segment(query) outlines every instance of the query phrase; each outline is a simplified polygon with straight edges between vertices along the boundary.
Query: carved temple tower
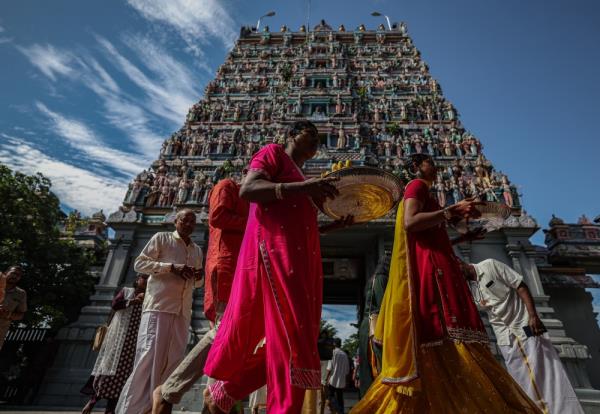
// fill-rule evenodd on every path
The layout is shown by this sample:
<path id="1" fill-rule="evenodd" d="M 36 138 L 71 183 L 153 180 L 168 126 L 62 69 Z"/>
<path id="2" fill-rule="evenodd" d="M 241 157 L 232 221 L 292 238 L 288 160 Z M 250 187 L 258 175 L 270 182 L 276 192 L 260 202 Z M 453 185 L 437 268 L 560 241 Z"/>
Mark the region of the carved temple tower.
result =
<path id="1" fill-rule="evenodd" d="M 318 127 L 321 143 L 317 156 L 305 165 L 306 175 L 314 176 L 330 169 L 334 162 L 349 160 L 354 165 L 371 165 L 386 169 L 405 178 L 404 164 L 408 155 L 415 153 L 430 153 L 441 168 L 434 190 L 440 204 L 447 205 L 471 196 L 508 204 L 514 213 L 502 228 L 489 234 L 485 240 L 459 247 L 458 253 L 467 261 L 478 261 L 492 257 L 509 264 L 524 275 L 534 295 L 543 319 L 580 395 L 589 400 L 600 400 L 592 389 L 585 366 L 589 353 L 587 348 L 566 335 L 561 321 L 556 317 L 538 270 L 541 254 L 528 240 L 538 229 L 537 223 L 522 210 L 516 190 L 506 175 L 496 170 L 483 154 L 481 141 L 462 125 L 457 110 L 446 98 L 408 34 L 404 23 L 394 25 L 390 31 L 381 25 L 374 31 L 360 25 L 357 29 L 333 28 L 322 21 L 309 32 L 303 25 L 297 32 L 282 26 L 279 32 L 242 27 L 239 39 L 205 90 L 204 97 L 191 108 L 181 129 L 164 141 L 157 161 L 133 180 L 121 207 L 107 219 L 115 234 L 101 279 L 78 321 L 60 332 L 61 348 L 53 367 L 48 374 L 38 400 L 45 405 L 80 405 L 79 388 L 87 379 L 96 356 L 89 346 L 96 325 L 105 321 L 111 300 L 117 289 L 134 280 L 133 261 L 153 233 L 173 228 L 174 211 L 185 206 L 197 211 L 200 224 L 193 238 L 201 246 L 206 244 L 207 196 L 214 183 L 225 176 L 238 173 L 261 146 L 273 142 L 283 143 L 287 126 L 300 118 L 308 118 Z M 393 241 L 394 215 L 393 211 L 388 217 L 322 237 L 323 264 L 325 276 L 325 303 L 363 304 L 362 292 L 365 283 Z M 196 292 L 192 327 L 196 333 L 201 334 L 209 327 L 202 314 L 202 292 Z"/>

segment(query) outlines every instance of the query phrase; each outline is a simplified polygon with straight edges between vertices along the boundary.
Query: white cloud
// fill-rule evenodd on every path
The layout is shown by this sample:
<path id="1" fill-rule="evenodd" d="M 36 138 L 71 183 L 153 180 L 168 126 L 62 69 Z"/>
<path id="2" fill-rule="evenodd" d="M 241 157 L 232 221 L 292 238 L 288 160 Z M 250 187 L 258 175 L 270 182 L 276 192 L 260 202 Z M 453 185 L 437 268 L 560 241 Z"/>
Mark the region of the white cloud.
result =
<path id="1" fill-rule="evenodd" d="M 138 162 L 139 155 L 129 154 L 109 147 L 90 129 L 83 123 L 73 119 L 68 118 L 47 108 L 43 103 L 36 102 L 36 106 L 41 113 L 47 116 L 51 123 L 51 129 L 58 135 L 62 137 L 73 147 L 80 151 L 92 160 L 97 161 L 124 175 L 129 176 L 139 173 L 146 165 Z"/>
<path id="2" fill-rule="evenodd" d="M 127 0 L 127 3 L 149 21 L 162 23 L 175 30 L 186 43 L 191 52 L 201 58 L 204 54 L 201 46 L 209 44 L 211 38 L 218 38 L 227 48 L 231 47 L 236 37 L 236 23 L 225 9 L 220 0 L 156 0 L 150 2 L 146 0 Z"/>
<path id="3" fill-rule="evenodd" d="M 357 323 L 356 312 L 356 306 L 350 305 L 323 305 L 322 314 L 322 319 L 327 321 L 337 329 L 337 336 L 343 341 L 348 338 L 353 334 L 357 332 L 357 328 L 351 325 L 353 323 Z"/>
<path id="4" fill-rule="evenodd" d="M 70 53 L 60 50 L 55 49 L 51 44 L 44 45 L 34 44 L 28 47 L 17 46 L 17 49 L 27 57 L 31 63 L 33 65 L 38 68 L 41 72 L 53 81 L 56 81 L 57 75 L 67 76 L 73 72 L 73 68 L 71 66 L 73 59 L 72 55 Z"/>
<path id="5" fill-rule="evenodd" d="M 134 64 L 121 53 L 117 49 L 113 44 L 103 37 L 97 36 L 97 40 L 102 46 L 115 66 L 120 70 L 137 86 L 146 94 L 145 105 L 147 109 L 156 115 L 169 121 L 176 125 L 181 125 L 189 108 L 197 99 L 197 95 L 192 88 L 198 83 L 189 70 L 159 47 L 140 37 L 131 37 L 126 41 L 139 56 L 141 61 L 146 62 L 147 67 L 158 79 L 151 79 L 144 71 Z"/>
<path id="6" fill-rule="evenodd" d="M 48 156 L 30 145 L 22 139 L 4 134 L 0 134 L 3 138 L 0 142 L 0 158 L 5 164 L 14 169 L 29 175 L 40 172 L 52 181 L 52 190 L 59 198 L 61 202 L 88 215 L 102 209 L 106 212 L 111 212 L 117 209 L 121 203 L 127 189 L 127 181 L 98 175 Z"/>

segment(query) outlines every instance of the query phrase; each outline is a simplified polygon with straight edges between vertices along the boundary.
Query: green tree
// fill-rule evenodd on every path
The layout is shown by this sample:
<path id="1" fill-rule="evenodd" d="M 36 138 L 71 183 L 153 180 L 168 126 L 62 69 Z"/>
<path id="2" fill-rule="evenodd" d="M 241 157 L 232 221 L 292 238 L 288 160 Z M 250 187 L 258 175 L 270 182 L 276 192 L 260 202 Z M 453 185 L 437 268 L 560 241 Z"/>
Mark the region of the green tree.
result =
<path id="1" fill-rule="evenodd" d="M 12 265 L 21 265 L 24 269 L 24 276 L 19 285 L 27 291 L 29 309 L 22 323 L 31 327 L 47 324 L 52 330 L 56 330 L 77 318 L 79 311 L 86 303 L 96 281 L 89 275 L 89 266 L 93 258 L 71 240 L 61 238 L 59 227 L 66 217 L 60 208 L 60 202 L 56 195 L 51 192 L 51 181 L 41 174 L 29 176 L 18 172 L 12 172 L 6 165 L 0 164 L 0 252 L 0 271 Z"/>
<path id="2" fill-rule="evenodd" d="M 357 353 L 359 345 L 359 337 L 358 330 L 354 333 L 343 342 L 342 349 L 346 352 L 352 357 Z"/>
<path id="3" fill-rule="evenodd" d="M 323 339 L 332 339 L 336 337 L 338 332 L 336 328 L 328 321 L 321 319 L 320 324 L 320 338 Z"/>

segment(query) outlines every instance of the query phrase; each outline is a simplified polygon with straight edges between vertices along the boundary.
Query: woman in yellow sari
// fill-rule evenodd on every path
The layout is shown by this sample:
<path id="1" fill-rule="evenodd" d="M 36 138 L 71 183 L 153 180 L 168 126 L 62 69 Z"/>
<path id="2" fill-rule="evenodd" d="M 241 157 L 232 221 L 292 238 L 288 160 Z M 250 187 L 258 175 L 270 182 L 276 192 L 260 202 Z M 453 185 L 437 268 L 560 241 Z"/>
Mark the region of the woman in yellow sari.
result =
<path id="1" fill-rule="evenodd" d="M 489 348 L 487 335 L 469 291 L 445 228 L 445 223 L 456 218 L 478 215 L 475 202 L 465 200 L 443 210 L 429 192 L 436 177 L 436 169 L 432 158 L 421 153 L 411 157 L 410 167 L 418 178 L 408 184 L 397 214 L 395 235 L 389 279 L 376 327 L 375 338 L 383 347 L 382 370 L 362 400 L 351 410 L 351 414 L 445 413 L 539 413 L 539 410 L 495 359 Z"/>

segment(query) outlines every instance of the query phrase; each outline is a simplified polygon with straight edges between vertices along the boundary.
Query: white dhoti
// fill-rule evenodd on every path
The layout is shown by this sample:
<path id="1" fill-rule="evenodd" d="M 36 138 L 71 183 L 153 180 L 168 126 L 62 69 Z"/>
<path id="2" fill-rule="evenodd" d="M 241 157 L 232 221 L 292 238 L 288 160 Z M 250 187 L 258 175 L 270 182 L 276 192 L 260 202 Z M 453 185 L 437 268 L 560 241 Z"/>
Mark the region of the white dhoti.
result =
<path id="1" fill-rule="evenodd" d="M 248 407 L 252 410 L 257 409 L 255 410 L 266 408 L 267 398 L 267 389 L 266 385 L 256 390 L 250 394 Z"/>
<path id="2" fill-rule="evenodd" d="M 558 355 L 550 340 L 544 336 L 530 337 L 525 340 L 520 340 L 511 335 L 511 346 L 499 346 L 504 358 L 508 372 L 523 389 L 531 399 L 537 403 L 544 413 L 553 414 L 580 414 L 584 413 Z"/>
<path id="3" fill-rule="evenodd" d="M 164 382 L 184 358 L 189 336 L 188 330 L 190 323 L 189 318 L 176 314 L 152 311 L 147 311 L 142 313 L 136 348 L 136 355 L 133 370 L 126 382 L 121 393 L 116 409 L 116 414 L 144 414 L 151 411 L 152 397 L 153 390 Z"/>

